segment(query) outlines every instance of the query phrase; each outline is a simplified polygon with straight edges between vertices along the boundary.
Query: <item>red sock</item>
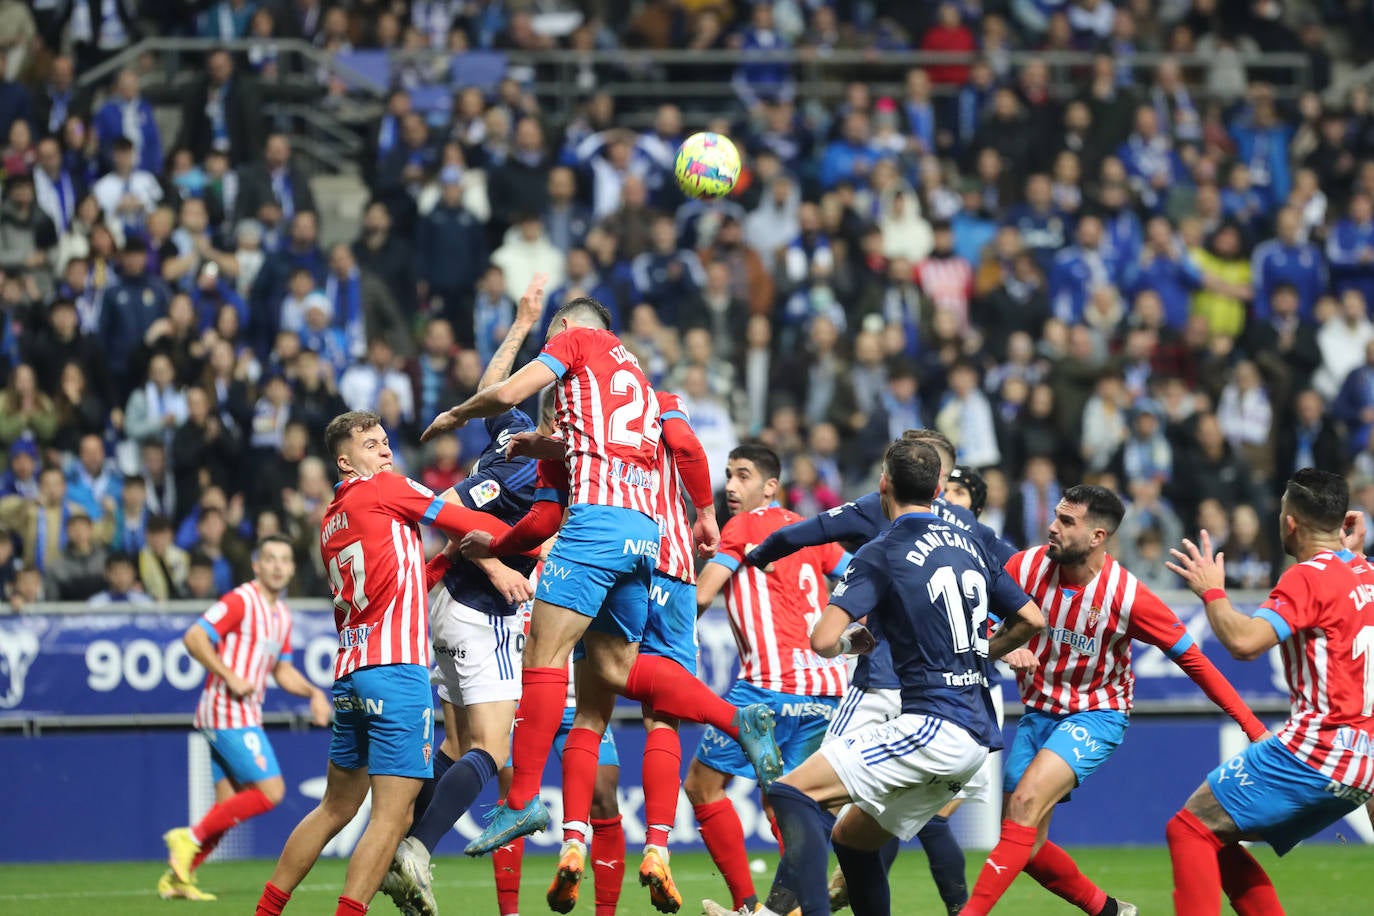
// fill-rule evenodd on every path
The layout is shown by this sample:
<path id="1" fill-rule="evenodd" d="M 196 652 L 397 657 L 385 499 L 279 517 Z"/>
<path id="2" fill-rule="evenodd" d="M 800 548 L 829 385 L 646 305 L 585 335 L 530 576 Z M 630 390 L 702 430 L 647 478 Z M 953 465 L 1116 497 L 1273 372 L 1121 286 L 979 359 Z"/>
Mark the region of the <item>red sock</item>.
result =
<path id="1" fill-rule="evenodd" d="M 196 825 L 191 828 L 191 832 L 196 841 L 202 845 L 211 840 L 217 840 L 219 836 L 243 821 L 271 810 L 274 805 L 259 789 L 252 787 L 244 790 L 213 806 Z"/>
<path id="2" fill-rule="evenodd" d="M 644 796 L 644 813 L 646 828 L 646 844 L 666 848 L 675 819 L 681 780 L 681 744 L 677 732 L 671 728 L 657 728 L 648 732 L 644 749 L 642 773 Z"/>
<path id="3" fill-rule="evenodd" d="M 1194 814 L 1182 809 L 1166 825 L 1166 836 L 1173 868 L 1175 913 L 1183 916 L 1216 916 L 1220 914 L 1222 881 L 1218 856 L 1223 844 Z"/>
<path id="4" fill-rule="evenodd" d="M 778 845 L 780 856 L 784 854 L 785 848 L 782 835 L 775 815 L 771 813 L 767 813 L 770 829 Z"/>
<path id="5" fill-rule="evenodd" d="M 191 865 L 191 870 L 194 872 L 213 852 L 224 835 L 220 834 L 204 841 L 201 845 L 201 850 L 194 858 Z"/>
<path id="6" fill-rule="evenodd" d="M 732 909 L 739 909 L 747 898 L 756 896 L 748 859 L 742 825 L 732 801 L 728 798 L 694 807 L 702 839 L 732 896 Z"/>
<path id="7" fill-rule="evenodd" d="M 564 841 L 575 840 L 586 843 L 588 838 L 590 814 L 596 779 L 602 735 L 592 729 L 575 727 L 570 730 L 565 742 L 562 755 L 562 778 Z"/>
<path id="8" fill-rule="evenodd" d="M 1003 820 L 999 843 L 989 854 L 984 864 L 969 901 L 961 912 L 966 916 L 985 916 L 999 900 L 1028 863 L 1037 834 L 1037 828 Z"/>
<path id="9" fill-rule="evenodd" d="M 365 916 L 368 910 L 368 905 L 341 895 L 338 899 L 338 906 L 335 912 L 335 916 Z"/>
<path id="10" fill-rule="evenodd" d="M 614 916 L 621 894 L 625 868 L 626 843 L 621 816 L 617 815 L 613 818 L 592 820 L 593 836 L 591 848 L 593 867 L 596 916 Z"/>
<path id="11" fill-rule="evenodd" d="M 1223 889 L 1238 916 L 1283 916 L 1284 912 L 1269 876 L 1249 852 L 1238 844 L 1231 844 L 1222 848 L 1218 854 Z"/>
<path id="12" fill-rule="evenodd" d="M 493 852 L 492 859 L 495 875 L 495 883 L 500 916 L 513 916 L 519 912 L 519 897 L 523 856 L 525 839 L 521 837 Z"/>
<path id="13" fill-rule="evenodd" d="M 1052 842 L 1046 841 L 1043 847 L 1026 865 L 1024 871 L 1048 890 L 1094 916 L 1105 906 L 1108 895 L 1084 875 L 1069 854 Z"/>
<path id="14" fill-rule="evenodd" d="M 267 882 L 255 910 L 255 916 L 281 916 L 283 909 L 291 897 L 291 893 L 280 890 L 272 882 Z"/>
<path id="15" fill-rule="evenodd" d="M 512 742 L 513 778 L 506 800 L 508 807 L 521 809 L 538 795 L 544 767 L 561 723 L 567 695 L 568 672 L 566 667 L 525 668 L 522 673 L 522 697 L 518 708 Z"/>
<path id="16" fill-rule="evenodd" d="M 657 713 L 693 722 L 711 725 L 733 738 L 738 740 L 738 729 L 733 720 L 738 709 L 714 693 L 700 680 L 672 659 L 655 656 L 639 655 L 628 676 L 625 695 L 631 699 L 646 703 Z"/>

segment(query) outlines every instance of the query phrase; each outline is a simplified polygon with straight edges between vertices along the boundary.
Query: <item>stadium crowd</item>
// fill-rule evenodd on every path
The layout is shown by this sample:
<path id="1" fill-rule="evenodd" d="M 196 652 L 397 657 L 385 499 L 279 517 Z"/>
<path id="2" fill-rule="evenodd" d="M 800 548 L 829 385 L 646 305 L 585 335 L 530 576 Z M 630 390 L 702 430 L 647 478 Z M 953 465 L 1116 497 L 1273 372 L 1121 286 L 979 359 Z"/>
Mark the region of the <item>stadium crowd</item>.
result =
<path id="1" fill-rule="evenodd" d="M 553 303 L 588 294 L 605 303 L 654 384 L 682 394 L 717 475 L 738 440 L 759 436 L 783 455 L 786 502 L 806 516 L 869 489 L 884 445 L 908 426 L 943 430 L 989 482 L 984 520 L 1019 545 L 1039 541 L 1062 487 L 1083 480 L 1106 484 L 1130 500 L 1117 552 L 1150 586 L 1170 586 L 1164 548 L 1201 526 L 1225 549 L 1232 586 L 1268 587 L 1282 560 L 1263 519 L 1294 468 L 1349 470 L 1359 505 L 1374 510 L 1374 108 L 1364 87 L 1334 101 L 1319 94 L 1332 78 L 1327 26 L 1338 22 L 1355 50 L 1371 25 L 1367 8 L 1330 1 L 1299 22 L 1274 1 L 1029 0 L 891 4 L 815 1 L 606 3 L 559 35 L 515 0 L 38 3 L 0 1 L 0 449 L 0 586 L 13 609 L 37 600 L 212 599 L 244 579 L 253 538 L 282 531 L 297 544 L 299 594 L 325 594 L 316 536 L 335 474 L 322 457 L 324 424 L 348 407 L 382 414 L 402 470 L 438 490 L 455 483 L 483 445 L 481 424 L 421 450 L 417 429 L 472 392 L 531 275 L 548 273 Z M 601 63 L 575 68 L 580 110 L 565 124 L 543 111 L 515 65 L 490 89 L 455 84 L 439 108 L 414 106 L 430 72 L 402 65 L 358 166 L 371 191 L 357 239 L 323 249 L 319 207 L 285 124 L 259 112 L 279 75 L 272 38 L 301 37 L 328 51 L 425 49 L 801 48 L 817 61 L 832 49 L 969 51 L 977 60 L 899 73 L 902 93 L 882 97 L 856 79 L 833 107 L 798 96 L 791 66 L 746 58 L 711 75 L 734 88 L 730 117 L 707 116 L 713 103 L 666 85 L 646 131 L 629 130 L 603 84 L 617 74 Z M 211 52 L 173 86 L 144 87 L 135 67 L 88 91 L 76 78 L 146 33 L 258 40 L 249 53 Z M 688 122 L 730 134 L 745 154 L 746 172 L 728 201 L 685 201 L 672 182 L 672 158 Z M 1248 71 L 1240 55 L 1262 49 L 1307 55 L 1307 92 L 1278 93 L 1285 73 Z M 1067 73 L 1052 58 L 1008 59 L 1015 50 L 1094 51 L 1091 66 Z M 1207 67 L 1131 66 L 1134 53 L 1207 54 Z M 163 136 L 152 104 L 180 104 L 180 133 Z M 348 93 L 345 83 L 321 81 L 322 105 Z"/>

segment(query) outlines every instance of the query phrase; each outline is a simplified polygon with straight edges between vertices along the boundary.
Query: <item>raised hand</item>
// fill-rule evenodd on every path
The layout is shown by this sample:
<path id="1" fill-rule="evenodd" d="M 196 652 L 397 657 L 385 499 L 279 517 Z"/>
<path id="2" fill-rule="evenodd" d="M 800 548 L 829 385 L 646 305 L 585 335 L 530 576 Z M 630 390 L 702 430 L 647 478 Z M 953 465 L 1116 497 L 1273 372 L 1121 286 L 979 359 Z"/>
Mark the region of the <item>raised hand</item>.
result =
<path id="1" fill-rule="evenodd" d="M 1177 562 L 1165 563 L 1168 569 L 1181 577 L 1189 589 L 1200 597 L 1208 590 L 1225 588 L 1224 553 L 1214 554 L 1210 535 L 1205 529 L 1200 532 L 1199 545 L 1185 538 L 1182 543 L 1183 551 L 1173 547 L 1170 552 Z"/>

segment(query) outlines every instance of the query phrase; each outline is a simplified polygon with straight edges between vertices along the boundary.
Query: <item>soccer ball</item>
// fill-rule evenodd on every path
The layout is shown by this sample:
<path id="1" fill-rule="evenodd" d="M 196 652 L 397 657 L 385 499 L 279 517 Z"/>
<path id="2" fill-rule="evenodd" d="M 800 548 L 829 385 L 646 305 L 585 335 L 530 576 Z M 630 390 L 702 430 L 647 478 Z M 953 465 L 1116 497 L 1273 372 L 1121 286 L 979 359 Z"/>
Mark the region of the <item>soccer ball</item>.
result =
<path id="1" fill-rule="evenodd" d="M 734 144 L 724 135 L 708 132 L 699 132 L 687 138 L 678 149 L 675 161 L 675 174 L 679 186 L 688 197 L 711 199 L 723 197 L 734 188 L 741 169 L 740 155 Z"/>

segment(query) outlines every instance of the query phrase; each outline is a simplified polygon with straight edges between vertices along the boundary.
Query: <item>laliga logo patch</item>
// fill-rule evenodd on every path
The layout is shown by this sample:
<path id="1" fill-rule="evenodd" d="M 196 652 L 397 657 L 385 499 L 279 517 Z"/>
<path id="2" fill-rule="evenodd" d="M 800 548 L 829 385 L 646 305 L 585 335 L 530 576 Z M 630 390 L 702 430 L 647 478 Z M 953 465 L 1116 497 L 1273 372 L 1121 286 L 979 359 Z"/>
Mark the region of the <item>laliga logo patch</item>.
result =
<path id="1" fill-rule="evenodd" d="M 1101 618 L 1101 608 L 1095 605 L 1090 607 L 1089 613 L 1087 619 L 1087 625 L 1088 629 L 1092 629 L 1096 628 Z"/>
<path id="2" fill-rule="evenodd" d="M 433 499 L 435 495 L 433 491 L 421 483 L 406 476 L 405 480 L 408 485 L 416 491 L 427 498 Z"/>
<path id="3" fill-rule="evenodd" d="M 469 489 L 469 493 L 475 507 L 480 508 L 491 502 L 500 496 L 501 492 L 500 484 L 494 480 L 485 480 Z"/>

